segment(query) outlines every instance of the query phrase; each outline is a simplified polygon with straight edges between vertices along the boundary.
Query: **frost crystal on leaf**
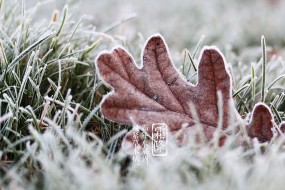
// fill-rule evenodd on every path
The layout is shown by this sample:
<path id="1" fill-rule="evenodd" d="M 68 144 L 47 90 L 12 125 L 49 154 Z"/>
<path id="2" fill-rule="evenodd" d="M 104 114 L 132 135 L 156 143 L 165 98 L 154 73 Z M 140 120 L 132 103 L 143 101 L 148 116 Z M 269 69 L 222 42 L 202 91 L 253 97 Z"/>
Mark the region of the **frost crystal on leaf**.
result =
<path id="1" fill-rule="evenodd" d="M 209 141 L 212 137 L 214 132 L 218 125 L 219 116 L 218 99 L 217 91 L 221 92 L 222 102 L 222 123 L 222 129 L 226 129 L 228 125 L 230 111 L 229 104 L 232 100 L 231 83 L 231 78 L 225 66 L 225 61 L 222 54 L 214 47 L 205 47 L 201 54 L 198 69 L 198 81 L 196 85 L 188 83 L 178 70 L 177 71 L 170 58 L 167 46 L 163 38 L 159 35 L 155 35 L 148 40 L 143 52 L 142 60 L 143 64 L 141 68 L 139 68 L 130 54 L 122 48 L 116 48 L 111 52 L 105 52 L 100 54 L 96 61 L 97 69 L 101 78 L 107 85 L 111 86 L 114 90 L 106 96 L 101 105 L 101 111 L 106 118 L 113 121 L 125 124 L 137 124 L 151 127 L 155 123 L 166 123 L 170 131 L 174 132 L 180 129 L 186 123 L 188 127 L 194 126 L 195 122 L 192 116 L 190 105 L 194 106 L 196 110 L 205 135 Z M 258 132 L 258 124 L 254 113 L 253 115 L 254 123 L 250 125 L 256 129 L 256 133 L 249 133 L 256 137 Z M 264 138 L 258 138 L 267 140 L 271 137 L 267 130 Z M 260 110 L 256 110 L 258 114 Z M 267 124 L 266 127 L 271 127 Z M 270 114 L 266 119 L 271 116 Z"/>
<path id="2" fill-rule="evenodd" d="M 247 129 L 248 129 L 248 133 L 250 137 L 254 138 L 255 136 L 260 142 L 270 141 L 273 136 L 273 131 L 272 131 L 275 124 L 274 119 L 273 121 L 273 116 L 269 108 L 263 103 L 259 103 L 255 105 L 255 106 L 252 113 L 251 120 Z"/>

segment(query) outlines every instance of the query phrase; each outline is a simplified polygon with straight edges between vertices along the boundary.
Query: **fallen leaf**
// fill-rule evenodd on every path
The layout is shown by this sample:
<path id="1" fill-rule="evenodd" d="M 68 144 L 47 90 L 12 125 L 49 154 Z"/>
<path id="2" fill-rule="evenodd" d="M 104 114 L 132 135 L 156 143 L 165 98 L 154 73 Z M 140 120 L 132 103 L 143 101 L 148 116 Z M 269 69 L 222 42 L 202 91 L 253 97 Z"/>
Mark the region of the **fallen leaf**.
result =
<path id="1" fill-rule="evenodd" d="M 136 124 L 150 126 L 154 123 L 166 123 L 171 131 L 179 130 L 184 123 L 191 127 L 195 124 L 190 107 L 190 103 L 195 106 L 199 119 L 207 138 L 210 139 L 215 128 L 218 124 L 218 100 L 217 91 L 221 91 L 223 106 L 221 110 L 223 114 L 222 123 L 222 129 L 227 128 L 229 116 L 229 101 L 231 101 L 231 79 L 225 66 L 225 62 L 221 53 L 214 47 L 205 47 L 202 53 L 198 69 L 198 81 L 196 85 L 189 84 L 182 75 L 175 68 L 169 56 L 168 49 L 163 39 L 160 35 L 155 35 L 150 38 L 147 43 L 143 52 L 142 60 L 143 64 L 142 67 L 138 67 L 130 54 L 122 48 L 116 48 L 110 53 L 105 52 L 100 54 L 97 60 L 97 67 L 102 80 L 108 85 L 115 89 L 106 96 L 102 104 L 101 111 L 106 118 L 113 121 L 126 124 Z"/>
<path id="2" fill-rule="evenodd" d="M 272 139 L 273 135 L 273 129 L 275 125 L 274 118 L 271 112 L 269 107 L 265 104 L 263 103 L 259 103 L 257 104 L 256 104 L 253 110 L 250 122 L 247 128 L 248 132 L 248 135 L 253 138 L 256 137 L 259 141 L 264 142 L 269 141 Z"/>
<path id="3" fill-rule="evenodd" d="M 105 83 L 114 89 L 109 94 L 105 96 L 102 102 L 101 107 L 102 114 L 108 119 L 119 123 L 131 125 L 137 124 L 146 127 L 146 132 L 150 134 L 152 124 L 157 123 L 163 123 L 167 124 L 171 133 L 174 133 L 181 129 L 182 125 L 186 126 L 184 135 L 189 135 L 193 131 L 191 127 L 197 123 L 193 118 L 191 108 L 191 104 L 195 107 L 199 120 L 201 126 L 207 140 L 210 140 L 217 128 L 219 119 L 218 92 L 221 94 L 222 106 L 220 111 L 222 114 L 221 129 L 223 130 L 227 128 L 229 124 L 229 117 L 230 111 L 229 104 L 232 100 L 231 85 L 231 78 L 226 68 L 223 56 L 217 48 L 213 47 L 205 47 L 202 52 L 199 60 L 198 71 L 198 81 L 196 85 L 187 82 L 180 72 L 176 70 L 169 56 L 169 52 L 163 38 L 159 35 L 153 35 L 147 42 L 142 54 L 142 66 L 138 66 L 131 55 L 127 51 L 120 47 L 116 48 L 110 52 L 103 52 L 97 58 L 96 63 L 98 74 Z M 271 140 L 273 136 L 272 129 L 275 124 L 270 110 L 264 103 L 260 103 L 255 106 L 250 123 L 247 127 L 249 136 L 253 138 L 256 137 L 262 142 Z M 125 141 L 132 141 L 132 136 L 138 132 L 132 129 L 125 137 Z M 225 136 L 221 136 L 220 142 L 221 146 L 225 140 Z"/>

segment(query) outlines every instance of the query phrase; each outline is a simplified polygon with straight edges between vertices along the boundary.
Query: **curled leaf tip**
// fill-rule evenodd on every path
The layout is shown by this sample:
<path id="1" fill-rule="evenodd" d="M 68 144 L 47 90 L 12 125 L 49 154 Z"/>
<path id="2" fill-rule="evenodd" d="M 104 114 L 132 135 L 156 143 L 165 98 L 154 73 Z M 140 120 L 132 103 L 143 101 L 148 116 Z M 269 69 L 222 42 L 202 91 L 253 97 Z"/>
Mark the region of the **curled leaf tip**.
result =
<path id="1" fill-rule="evenodd" d="M 273 115 L 270 109 L 266 104 L 262 103 L 257 103 L 259 104 L 256 104 L 253 110 L 250 122 L 247 129 L 248 129 L 248 135 L 253 138 L 256 137 L 259 141 L 264 142 L 269 141 L 272 139 L 273 135 L 273 128 L 275 124 L 273 117 Z"/>

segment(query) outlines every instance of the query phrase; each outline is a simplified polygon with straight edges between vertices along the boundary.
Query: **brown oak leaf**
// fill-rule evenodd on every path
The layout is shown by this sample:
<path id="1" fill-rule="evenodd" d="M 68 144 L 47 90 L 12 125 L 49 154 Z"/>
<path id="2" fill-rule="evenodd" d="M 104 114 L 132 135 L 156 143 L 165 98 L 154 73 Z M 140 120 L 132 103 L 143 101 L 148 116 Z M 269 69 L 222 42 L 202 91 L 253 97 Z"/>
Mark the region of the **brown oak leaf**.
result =
<path id="1" fill-rule="evenodd" d="M 272 139 L 273 135 L 273 131 L 275 124 L 273 115 L 270 110 L 270 109 L 266 104 L 262 103 L 257 103 L 259 104 L 256 104 L 252 112 L 252 114 L 250 122 L 247 128 L 248 135 L 253 138 L 256 137 L 259 141 L 264 142 L 269 141 Z"/>
<path id="2" fill-rule="evenodd" d="M 150 38 L 147 43 L 143 52 L 142 60 L 143 64 L 142 67 L 138 67 L 130 54 L 122 48 L 116 48 L 110 53 L 101 53 L 97 59 L 97 67 L 102 80 L 115 89 L 105 97 L 101 109 L 103 114 L 107 119 L 121 123 L 128 124 L 151 125 L 154 123 L 166 123 L 171 131 L 179 130 L 184 123 L 191 127 L 195 123 L 191 115 L 190 102 L 194 105 L 198 113 L 199 119 L 207 137 L 210 138 L 214 129 L 218 124 L 218 120 L 217 91 L 221 91 L 223 104 L 223 117 L 222 128 L 228 127 L 229 109 L 229 102 L 231 99 L 231 79 L 225 66 L 225 62 L 221 53 L 215 47 L 206 47 L 201 56 L 198 71 L 198 81 L 196 85 L 189 84 L 185 79 L 175 68 L 169 56 L 168 49 L 163 39 L 160 35 L 155 35 Z"/>
<path id="3" fill-rule="evenodd" d="M 142 65 L 139 67 L 135 62 L 133 58 L 127 51 L 120 47 L 114 49 L 110 52 L 104 52 L 99 55 L 96 61 L 97 70 L 100 77 L 107 85 L 112 87 L 113 91 L 106 95 L 101 105 L 101 113 L 108 119 L 120 123 L 132 125 L 137 124 L 143 126 L 148 126 L 147 131 L 149 133 L 153 123 L 166 123 L 173 134 L 183 126 L 187 126 L 185 134 L 191 132 L 191 126 L 196 125 L 189 105 L 193 105 L 196 109 L 199 119 L 200 125 L 203 129 L 207 140 L 211 139 L 215 130 L 218 125 L 219 116 L 217 91 L 221 92 L 222 102 L 222 129 L 226 129 L 229 123 L 229 117 L 230 111 L 229 104 L 232 100 L 231 83 L 231 78 L 226 68 L 223 56 L 217 48 L 213 47 L 205 47 L 201 53 L 200 60 L 198 67 L 198 81 L 196 85 L 187 82 L 180 72 L 177 71 L 171 60 L 167 46 L 163 38 L 159 35 L 153 35 L 147 42 L 142 54 Z M 256 137 L 261 141 L 271 140 L 272 136 L 271 129 L 274 125 L 273 117 L 268 107 L 264 104 L 260 103 L 255 108 L 253 112 L 251 121 L 247 128 L 250 137 Z M 126 135 L 125 139 L 130 141 L 135 131 L 131 131 Z M 224 138 L 222 138 L 222 143 L 224 142 Z"/>

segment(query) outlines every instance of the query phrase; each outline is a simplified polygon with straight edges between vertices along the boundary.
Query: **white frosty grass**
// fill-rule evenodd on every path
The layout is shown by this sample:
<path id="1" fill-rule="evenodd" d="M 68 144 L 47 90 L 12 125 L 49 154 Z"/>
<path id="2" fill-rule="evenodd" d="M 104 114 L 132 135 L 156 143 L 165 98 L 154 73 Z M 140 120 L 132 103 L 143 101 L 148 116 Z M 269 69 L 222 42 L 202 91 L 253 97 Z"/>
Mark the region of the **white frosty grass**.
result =
<path id="1" fill-rule="evenodd" d="M 238 189 L 242 190 L 249 189 L 279 189 L 285 185 L 284 176 L 285 178 L 285 163 L 284 144 L 285 138 L 281 138 L 271 144 L 261 144 L 254 140 L 253 147 L 244 148 L 235 144 L 236 137 L 233 135 L 227 140 L 225 146 L 218 148 L 213 147 L 213 144 L 197 144 L 191 139 L 187 145 L 178 148 L 171 140 L 168 146 L 168 155 L 164 157 L 149 157 L 149 161 L 148 165 L 142 163 L 138 164 L 133 163 L 129 166 L 127 176 L 121 174 L 121 165 L 126 156 L 121 150 L 109 159 L 102 153 L 104 149 L 104 145 L 94 134 L 88 133 L 81 133 L 75 129 L 74 125 L 78 122 L 73 113 L 68 111 L 68 119 L 67 126 L 62 130 L 55 121 L 44 119 L 50 124 L 50 128 L 46 130 L 43 134 L 38 133 L 31 125 L 29 128 L 31 135 L 26 137 L 26 142 L 27 148 L 23 153 L 23 157 L 8 170 L 5 177 L 0 180 L 2 183 L 4 179 L 9 182 L 1 185 L 4 189 L 128 189 L 132 190 L 163 189 L 226 189 Z"/>

